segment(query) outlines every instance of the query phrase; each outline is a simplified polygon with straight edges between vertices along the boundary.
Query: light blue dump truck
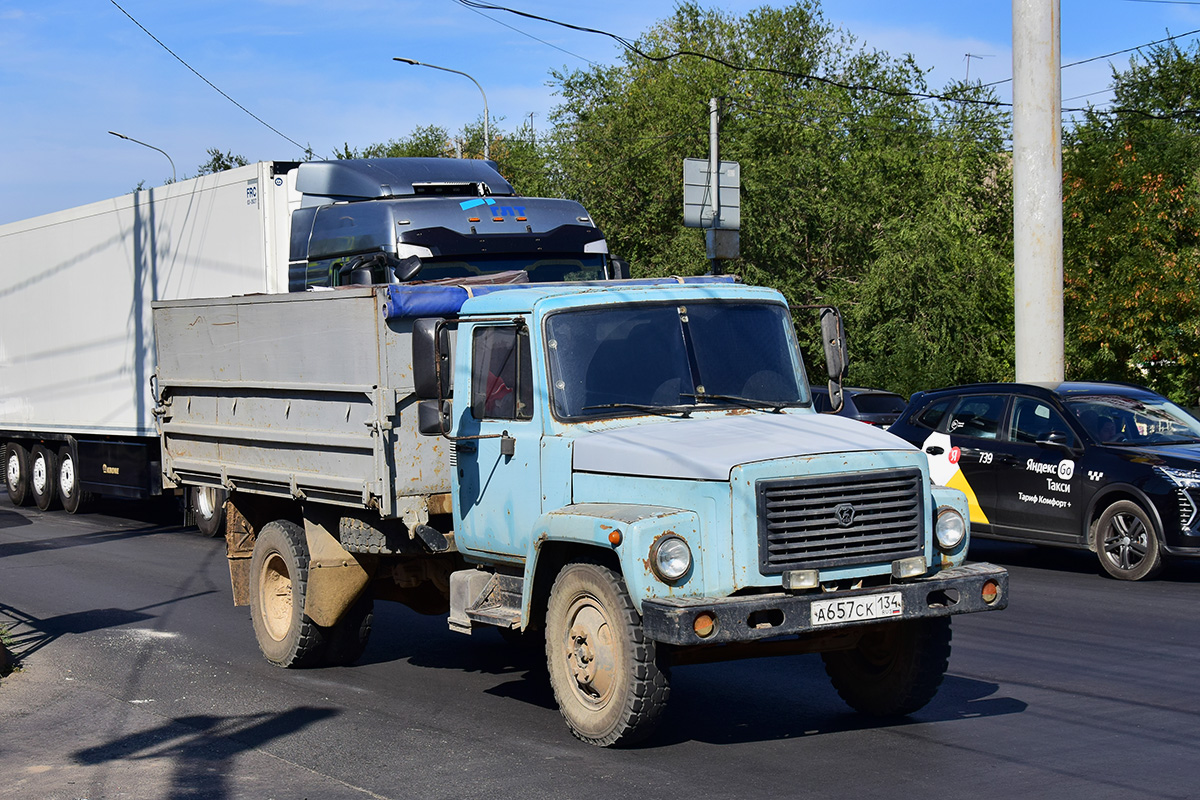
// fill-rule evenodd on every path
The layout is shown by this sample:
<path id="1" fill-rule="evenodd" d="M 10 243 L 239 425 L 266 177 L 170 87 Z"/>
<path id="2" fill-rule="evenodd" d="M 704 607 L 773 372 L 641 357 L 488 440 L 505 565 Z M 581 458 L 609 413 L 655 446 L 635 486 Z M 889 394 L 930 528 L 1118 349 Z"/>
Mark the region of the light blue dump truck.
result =
<path id="1" fill-rule="evenodd" d="M 398 600 L 423 613 L 448 613 L 450 629 L 466 633 L 492 625 L 514 639 L 544 641 L 550 678 L 562 715 L 577 738 L 599 745 L 633 744 L 651 733 L 666 706 L 671 664 L 818 651 L 839 694 L 859 712 L 887 716 L 910 714 L 932 699 L 948 666 L 951 615 L 1004 608 L 1008 601 L 1007 572 L 990 564 L 967 564 L 967 505 L 962 493 L 932 484 L 922 452 L 871 425 L 814 412 L 788 306 L 778 292 L 710 278 L 553 284 L 363 286 L 312 293 L 156 303 L 157 403 L 165 484 L 227 490 L 227 546 L 235 604 L 249 604 L 257 640 L 268 660 L 286 667 L 352 663 L 366 646 L 374 600 Z M 836 323 L 825 337 L 830 364 L 845 359 Z"/>

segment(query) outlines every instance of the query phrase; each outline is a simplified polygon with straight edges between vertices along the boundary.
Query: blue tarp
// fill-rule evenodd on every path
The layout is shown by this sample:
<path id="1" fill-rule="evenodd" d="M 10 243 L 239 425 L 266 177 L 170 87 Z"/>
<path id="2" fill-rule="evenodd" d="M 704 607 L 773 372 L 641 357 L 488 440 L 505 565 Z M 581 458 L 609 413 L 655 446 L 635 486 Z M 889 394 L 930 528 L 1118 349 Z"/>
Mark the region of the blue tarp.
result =
<path id="1" fill-rule="evenodd" d="M 594 288 L 614 288 L 624 286 L 648 286 L 690 284 L 730 284 L 737 281 L 733 276 L 698 276 L 679 279 L 673 278 L 658 278 L 602 282 L 555 284 L 548 283 L 476 284 L 465 287 L 457 285 L 437 284 L 396 285 L 388 287 L 388 298 L 385 313 L 385 319 L 401 318 L 442 317 L 457 314 L 467 299 L 498 291 L 544 289 L 548 294 L 562 291 L 565 287 Z"/>

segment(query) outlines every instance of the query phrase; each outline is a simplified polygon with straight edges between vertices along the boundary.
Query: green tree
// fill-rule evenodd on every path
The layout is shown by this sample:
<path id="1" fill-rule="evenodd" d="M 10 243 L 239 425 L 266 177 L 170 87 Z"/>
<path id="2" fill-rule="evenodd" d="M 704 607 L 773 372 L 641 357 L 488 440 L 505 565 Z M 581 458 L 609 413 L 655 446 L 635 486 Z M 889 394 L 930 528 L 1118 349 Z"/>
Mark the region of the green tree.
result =
<path id="1" fill-rule="evenodd" d="M 431 125 L 417 128 L 408 136 L 386 142 L 369 145 L 361 150 L 352 149 L 347 142 L 341 150 L 335 154 L 338 159 L 363 158 L 425 157 L 454 156 L 454 148 L 447 130 L 439 126 Z"/>
<path id="2" fill-rule="evenodd" d="M 553 186 L 586 205 L 608 235 L 611 249 L 633 261 L 635 274 L 693 274 L 707 271 L 702 231 L 682 227 L 682 158 L 708 154 L 708 97 L 726 97 L 720 137 L 722 158 L 741 162 L 741 259 L 732 266 L 746 281 L 780 288 L 794 304 L 836 303 L 843 308 L 854 353 L 851 380 L 908 392 L 942 383 L 1011 377 L 1011 185 L 1003 135 L 1006 119 L 977 86 L 953 85 L 945 93 L 966 102 L 931 102 L 922 69 L 911 59 L 860 48 L 850 35 L 825 23 L 815 2 L 799 2 L 784 8 L 761 8 L 737 18 L 685 2 L 636 43 L 650 58 L 629 52 L 619 64 L 553 75 L 563 101 L 555 113 Z"/>
<path id="3" fill-rule="evenodd" d="M 1110 109 L 1087 111 L 1082 121 L 1064 136 L 1064 263 L 1068 377 L 1139 382 L 1188 405 L 1195 405 L 1200 384 L 1200 311 L 1197 307 L 1200 259 L 1200 218 L 1197 201 L 1200 162 L 1200 44 L 1184 50 L 1170 43 L 1157 46 L 1113 74 L 1115 101 Z"/>
<path id="4" fill-rule="evenodd" d="M 219 148 L 210 148 L 206 151 L 210 159 L 197 167 L 197 176 L 208 175 L 246 165 L 250 163 L 247 158 L 241 155 L 235 155 L 231 151 L 223 153 Z"/>

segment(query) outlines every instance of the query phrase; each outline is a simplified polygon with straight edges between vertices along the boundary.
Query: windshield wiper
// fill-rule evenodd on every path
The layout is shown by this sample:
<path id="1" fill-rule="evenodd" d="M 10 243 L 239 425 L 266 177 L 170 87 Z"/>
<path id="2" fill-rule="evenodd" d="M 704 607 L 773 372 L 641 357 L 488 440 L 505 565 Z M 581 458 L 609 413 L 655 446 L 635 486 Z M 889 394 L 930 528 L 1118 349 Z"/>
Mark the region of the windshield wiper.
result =
<path id="1" fill-rule="evenodd" d="M 646 404 L 628 403 L 610 403 L 585 406 L 580 410 L 585 411 L 599 409 L 630 409 L 643 411 L 664 416 L 669 416 L 673 414 L 679 414 L 684 418 L 689 418 L 692 410 L 693 406 L 675 405 L 663 406 Z"/>
<path id="2" fill-rule="evenodd" d="M 774 413 L 781 413 L 783 409 L 798 404 L 799 401 L 772 401 L 729 395 L 704 393 L 706 394 L 681 393 L 681 397 L 690 397 L 700 401 L 717 400 L 732 403 L 744 408 L 756 409 L 769 408 Z"/>

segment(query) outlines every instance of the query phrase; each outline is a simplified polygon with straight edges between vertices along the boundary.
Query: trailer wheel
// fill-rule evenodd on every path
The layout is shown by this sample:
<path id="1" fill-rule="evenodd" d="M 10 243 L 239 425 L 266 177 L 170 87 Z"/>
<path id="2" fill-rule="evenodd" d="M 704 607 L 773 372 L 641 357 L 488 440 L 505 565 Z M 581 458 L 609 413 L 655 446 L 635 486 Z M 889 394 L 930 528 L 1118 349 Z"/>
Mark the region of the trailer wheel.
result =
<path id="1" fill-rule="evenodd" d="M 938 617 L 881 624 L 866 632 L 853 649 L 821 653 L 825 667 L 834 687 L 845 702 L 860 713 L 883 717 L 901 716 L 913 713 L 926 705 L 934 696 L 947 670 L 951 638 L 950 617 Z"/>
<path id="2" fill-rule="evenodd" d="M 324 653 L 326 644 L 324 630 L 307 617 L 304 610 L 309 564 L 309 556 L 305 534 L 299 526 L 289 521 L 274 521 L 264 526 L 257 536 L 251 561 L 251 615 L 257 641 L 261 651 L 270 663 L 287 668 L 318 665 Z"/>
<path id="3" fill-rule="evenodd" d="M 14 506 L 21 506 L 28 505 L 32 499 L 29 482 L 29 455 L 24 447 L 14 442 L 7 443 L 5 455 L 5 468 L 7 489 L 10 499 Z"/>
<path id="4" fill-rule="evenodd" d="M 647 737 L 658 724 L 669 695 L 669 675 L 658 654 L 656 643 L 645 636 L 638 615 L 619 573 L 591 561 L 568 564 L 559 574 L 552 588 L 546 614 L 546 653 L 550 680 L 559 708 L 573 734 L 582 741 L 602 746 L 633 744 Z"/>
<path id="5" fill-rule="evenodd" d="M 80 485 L 77 461 L 70 447 L 63 447 L 58 452 L 57 489 L 62 506 L 69 514 L 76 514 L 85 509 L 92 499 L 92 494 L 83 490 Z"/>
<path id="6" fill-rule="evenodd" d="M 210 537 L 216 538 L 224 535 L 225 519 L 225 504 L 227 497 L 227 490 L 210 487 L 192 487 L 189 491 L 191 506 L 195 513 L 196 524 L 201 533 Z"/>
<path id="7" fill-rule="evenodd" d="M 361 657 L 369 641 L 373 619 L 373 599 L 368 589 L 347 609 L 342 618 L 327 630 L 328 643 L 323 663 L 330 666 L 350 666 Z"/>
<path id="8" fill-rule="evenodd" d="M 35 504 L 42 511 L 49 511 L 56 503 L 58 498 L 56 486 L 57 478 L 57 467 L 55 455 L 48 449 L 41 445 L 37 445 L 33 448 L 30 464 L 30 486 Z"/>

